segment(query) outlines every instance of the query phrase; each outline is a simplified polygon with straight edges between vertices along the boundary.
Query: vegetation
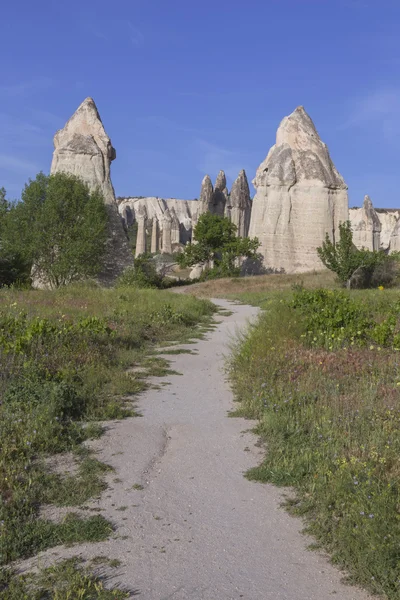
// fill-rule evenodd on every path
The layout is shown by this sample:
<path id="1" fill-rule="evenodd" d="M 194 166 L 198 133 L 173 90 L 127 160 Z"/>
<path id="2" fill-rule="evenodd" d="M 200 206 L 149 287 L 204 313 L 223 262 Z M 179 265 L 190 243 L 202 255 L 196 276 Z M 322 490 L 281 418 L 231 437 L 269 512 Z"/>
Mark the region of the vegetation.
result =
<path id="1" fill-rule="evenodd" d="M 364 249 L 357 249 L 353 243 L 353 238 L 350 221 L 347 221 L 339 226 L 340 238 L 338 242 L 332 242 L 328 234 L 326 234 L 326 238 L 321 247 L 317 248 L 317 252 L 322 262 L 327 268 L 336 273 L 340 282 L 349 288 L 354 287 L 361 288 L 376 287 L 380 285 L 389 285 L 393 283 L 397 275 L 397 264 L 398 260 L 397 255 L 391 254 L 390 256 L 381 250 L 377 251 L 372 251 Z"/>
<path id="2" fill-rule="evenodd" d="M 400 497 L 398 458 L 400 451 L 400 365 L 399 361 L 400 299 L 398 291 L 374 290 L 365 292 L 318 289 L 311 291 L 297 286 L 294 292 L 275 292 L 268 295 L 254 294 L 253 301 L 267 309 L 234 349 L 229 369 L 239 404 L 238 414 L 259 420 L 257 431 L 267 442 L 268 450 L 264 462 L 248 474 L 249 478 L 294 487 L 298 495 L 288 503 L 291 510 L 307 518 L 309 532 L 333 555 L 333 560 L 349 572 L 353 580 L 393 600 L 400 597 L 400 575 L 398 543 L 400 535 L 399 505 Z"/>
<path id="3" fill-rule="evenodd" d="M 128 592 L 117 588 L 109 589 L 105 588 L 102 578 L 95 576 L 87 569 L 81 567 L 77 559 L 69 559 L 59 563 L 54 566 L 40 570 L 39 572 L 16 576 L 10 571 L 4 571 L 0 576 L 0 599 L 5 600 L 41 600 L 45 598 L 49 600 L 77 599 L 88 600 L 122 600 L 131 596 Z"/>
<path id="4" fill-rule="evenodd" d="M 240 275 L 240 268 L 237 263 L 239 258 L 243 257 L 250 258 L 258 258 L 257 251 L 260 244 L 257 238 L 252 239 L 237 237 L 237 226 L 227 218 L 209 213 L 205 213 L 200 216 L 194 230 L 195 243 L 188 243 L 181 254 L 177 254 L 177 262 L 182 268 L 194 266 L 199 263 L 214 265 L 205 272 L 205 278 L 213 278 L 235 276 Z"/>
<path id="5" fill-rule="evenodd" d="M 82 520 L 72 513 L 61 524 L 40 517 L 40 504 L 79 506 L 93 495 L 98 495 L 104 488 L 103 477 L 108 468 L 92 458 L 81 446 L 81 441 L 101 435 L 101 428 L 95 421 L 134 415 L 133 404 L 134 394 L 144 389 L 146 373 L 165 372 L 165 360 L 148 356 L 154 343 L 193 338 L 195 325 L 208 321 L 215 308 L 208 302 L 166 292 L 130 288 L 106 289 L 80 284 L 76 284 L 49 291 L 5 289 L 0 292 L 0 358 L 2 367 L 0 381 L 0 564 L 4 565 L 18 558 L 30 556 L 40 550 L 62 543 L 102 540 L 110 534 L 112 527 L 101 515 Z M 49 471 L 47 460 L 55 453 L 72 452 L 77 464 L 77 473 L 68 475 Z M 143 364 L 144 372 L 137 373 L 132 367 Z M 14 598 L 9 591 L 3 591 L 3 598 Z M 81 597 L 105 598 L 109 595 L 89 595 Z"/>
<path id="6" fill-rule="evenodd" d="M 120 277 L 117 284 L 119 286 L 131 286 L 139 288 L 155 288 L 162 289 L 168 287 L 168 282 L 166 278 L 166 274 L 165 269 L 158 270 L 154 257 L 150 254 L 144 254 L 135 258 L 132 267 L 126 268 Z"/>
<path id="7" fill-rule="evenodd" d="M 18 283 L 24 283 L 29 278 L 29 267 L 26 265 L 19 252 L 13 250 L 5 247 L 5 239 L 7 232 L 7 221 L 12 205 L 6 198 L 6 190 L 0 187 L 0 287 L 7 286 Z"/>
<path id="8" fill-rule="evenodd" d="M 107 212 L 102 195 L 99 191 L 91 193 L 87 185 L 73 175 L 61 173 L 49 176 L 40 173 L 34 181 L 30 181 L 23 190 L 21 202 L 14 205 L 5 207 L 6 214 L 3 218 L 3 226 L 0 230 L 2 249 L 7 257 L 24 262 L 24 278 L 33 266 L 34 276 L 54 288 L 79 280 L 97 275 L 101 267 L 101 261 L 106 248 L 107 234 Z M 5 277 L 3 283 L 7 283 Z"/>

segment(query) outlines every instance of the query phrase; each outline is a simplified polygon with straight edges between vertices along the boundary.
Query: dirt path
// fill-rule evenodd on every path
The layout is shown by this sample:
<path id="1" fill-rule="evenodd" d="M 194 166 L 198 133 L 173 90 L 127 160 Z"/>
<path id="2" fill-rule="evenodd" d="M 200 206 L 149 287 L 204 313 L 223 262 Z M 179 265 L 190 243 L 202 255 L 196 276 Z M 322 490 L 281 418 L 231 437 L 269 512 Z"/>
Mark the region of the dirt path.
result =
<path id="1" fill-rule="evenodd" d="M 342 600 L 367 600 L 367 593 L 341 584 L 341 574 L 321 556 L 306 549 L 309 540 L 300 534 L 301 522 L 289 516 L 280 506 L 280 491 L 271 486 L 250 482 L 242 476 L 245 471 L 259 462 L 262 454 L 254 435 L 243 432 L 252 426 L 252 422 L 226 417 L 232 406 L 232 395 L 223 373 L 224 361 L 230 336 L 256 314 L 257 310 L 249 306 L 231 305 L 226 301 L 216 301 L 234 312 L 232 316 L 222 317 L 217 329 L 196 345 L 187 346 L 198 355 L 181 354 L 172 357 L 172 367 L 183 374 L 168 376 L 169 385 L 157 390 L 150 390 L 142 396 L 139 407 L 144 417 L 112 423 L 105 436 L 98 442 L 99 458 L 114 466 L 115 471 L 110 478 L 110 488 L 95 505 L 118 526 L 116 537 L 104 543 L 50 551 L 42 555 L 41 564 L 48 557 L 81 555 L 87 557 L 102 555 L 122 560 L 122 564 L 113 574 L 112 583 L 120 582 L 135 590 L 137 597 L 146 600 L 237 600 L 324 600 L 332 597 Z"/>

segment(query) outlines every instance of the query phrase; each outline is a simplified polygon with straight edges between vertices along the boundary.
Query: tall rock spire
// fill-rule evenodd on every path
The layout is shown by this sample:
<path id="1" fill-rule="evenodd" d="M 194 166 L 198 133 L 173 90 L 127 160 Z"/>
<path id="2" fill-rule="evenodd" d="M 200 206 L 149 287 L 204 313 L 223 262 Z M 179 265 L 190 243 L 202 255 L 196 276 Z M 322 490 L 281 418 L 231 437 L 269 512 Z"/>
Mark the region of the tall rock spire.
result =
<path id="1" fill-rule="evenodd" d="M 114 190 L 111 180 L 110 169 L 111 162 L 116 158 L 116 153 L 105 130 L 95 103 L 92 98 L 86 98 L 68 121 L 63 129 L 59 130 L 54 137 L 54 150 L 51 168 L 51 173 L 64 172 L 71 173 L 79 177 L 86 182 L 91 190 L 99 188 L 103 194 L 109 217 L 109 232 L 108 246 L 102 272 L 99 276 L 99 280 L 105 284 L 109 284 L 122 272 L 123 268 L 132 263 L 132 257 L 127 238 L 117 207 Z"/>
<path id="2" fill-rule="evenodd" d="M 218 175 L 214 187 L 214 191 L 212 197 L 211 204 L 209 208 L 210 212 L 222 216 L 224 215 L 226 202 L 228 198 L 228 193 L 225 173 L 222 169 Z"/>
<path id="3" fill-rule="evenodd" d="M 249 185 L 245 171 L 241 170 L 237 178 L 232 186 L 227 206 L 226 214 L 237 227 L 237 234 L 241 237 L 247 237 L 249 229 L 251 212 L 251 205 Z"/>
<path id="4" fill-rule="evenodd" d="M 209 175 L 206 175 L 202 180 L 200 196 L 199 201 L 198 212 L 198 216 L 206 212 L 211 210 L 213 198 L 214 189 Z"/>
<path id="5" fill-rule="evenodd" d="M 311 119 L 303 107 L 299 107 L 289 116 L 284 118 L 277 131 L 276 142 L 258 169 L 253 183 L 257 191 L 253 202 L 249 233 L 250 237 L 258 237 L 261 242 L 260 251 L 264 256 L 265 266 L 290 272 L 301 272 L 323 268 L 315 250 L 323 241 L 326 234 L 336 239 L 340 222 L 348 221 L 348 205 L 347 186 L 331 160 L 327 146 L 321 140 Z"/>

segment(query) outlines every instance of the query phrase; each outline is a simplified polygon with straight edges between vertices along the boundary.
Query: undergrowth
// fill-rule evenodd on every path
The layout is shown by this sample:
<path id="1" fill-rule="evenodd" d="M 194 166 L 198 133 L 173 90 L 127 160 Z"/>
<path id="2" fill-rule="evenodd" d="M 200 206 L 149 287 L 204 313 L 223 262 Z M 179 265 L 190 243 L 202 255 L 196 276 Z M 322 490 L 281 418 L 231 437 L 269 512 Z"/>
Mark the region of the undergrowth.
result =
<path id="1" fill-rule="evenodd" d="M 276 295 L 267 302 L 267 309 L 234 349 L 229 370 L 240 405 L 237 414 L 260 420 L 256 431 L 267 441 L 267 453 L 262 464 L 248 473 L 250 478 L 296 488 L 297 496 L 290 509 L 307 518 L 307 530 L 317 538 L 318 543 L 329 550 L 335 562 L 347 570 L 352 580 L 393 600 L 400 598 L 400 357 L 399 351 L 400 315 L 400 294 L 383 290 L 360 293 L 320 290 L 308 291 L 298 288 L 293 294 Z"/>
<path id="2" fill-rule="evenodd" d="M 95 575 L 87 568 L 82 567 L 77 559 L 68 559 L 48 568 L 42 569 L 38 573 L 15 576 L 14 572 L 3 570 L 0 574 L 0 600 L 65 600 L 69 599 L 96 600 L 122 600 L 131 596 L 130 592 L 116 588 L 105 588 L 104 578 Z"/>

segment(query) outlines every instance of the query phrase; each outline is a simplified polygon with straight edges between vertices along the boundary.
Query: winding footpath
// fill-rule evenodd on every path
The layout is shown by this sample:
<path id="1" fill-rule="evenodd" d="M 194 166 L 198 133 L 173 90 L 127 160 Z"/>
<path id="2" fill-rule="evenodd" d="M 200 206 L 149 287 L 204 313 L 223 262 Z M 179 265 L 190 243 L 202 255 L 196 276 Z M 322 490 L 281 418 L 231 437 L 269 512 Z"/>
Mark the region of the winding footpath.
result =
<path id="1" fill-rule="evenodd" d="M 186 347 L 197 353 L 171 356 L 172 368 L 182 374 L 165 377 L 170 385 L 148 390 L 140 398 L 139 407 L 142 417 L 110 423 L 107 432 L 96 444 L 99 458 L 116 468 L 109 478 L 110 487 L 100 499 L 91 503 L 116 524 L 116 535 L 104 543 L 55 549 L 41 554 L 40 562 L 79 554 L 86 558 L 102 555 L 121 560 L 121 567 L 112 570 L 110 582 L 125 585 L 141 600 L 285 600 L 368 600 L 365 592 L 341 583 L 343 575 L 332 566 L 324 556 L 306 549 L 311 540 L 301 534 L 302 523 L 287 514 L 280 506 L 282 499 L 281 491 L 272 486 L 248 481 L 242 474 L 260 462 L 263 452 L 257 445 L 257 439 L 249 430 L 254 423 L 242 419 L 228 418 L 227 414 L 233 407 L 233 398 L 224 373 L 224 356 L 229 353 L 228 345 L 236 331 L 257 315 L 257 309 L 218 300 L 217 304 L 232 311 L 232 316 L 220 316 L 217 328 L 196 344 Z"/>

